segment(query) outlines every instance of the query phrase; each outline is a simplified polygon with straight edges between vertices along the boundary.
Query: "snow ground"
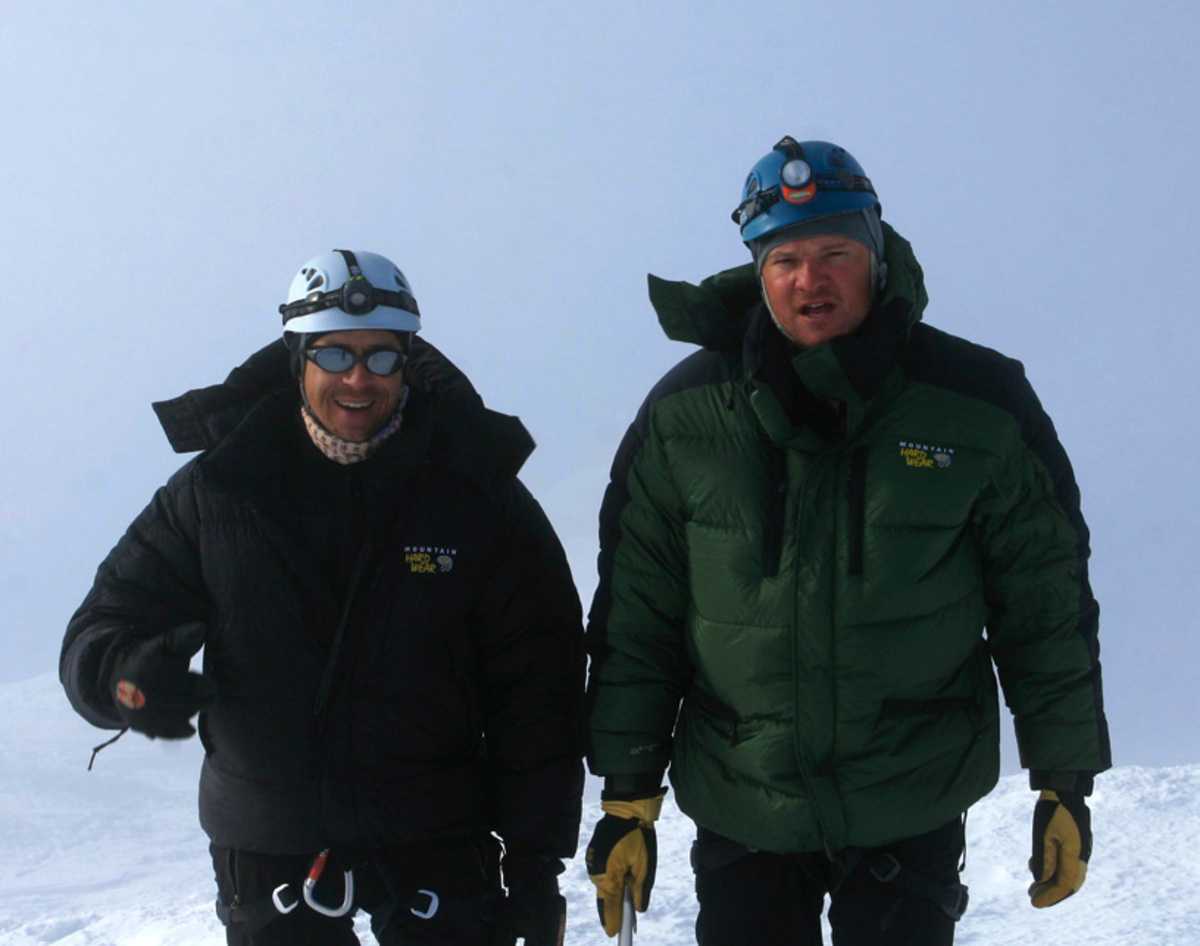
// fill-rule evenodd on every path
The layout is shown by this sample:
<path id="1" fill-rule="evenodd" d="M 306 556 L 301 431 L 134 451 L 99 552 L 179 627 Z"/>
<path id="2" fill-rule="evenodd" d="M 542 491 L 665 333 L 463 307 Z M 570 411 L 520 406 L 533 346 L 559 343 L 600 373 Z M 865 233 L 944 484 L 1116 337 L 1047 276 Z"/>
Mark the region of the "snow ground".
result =
<path id="1" fill-rule="evenodd" d="M 4 946 L 201 946 L 225 941 L 211 905 L 214 891 L 206 841 L 196 820 L 196 780 L 201 752 L 194 739 L 186 744 L 153 743 L 131 734 L 100 754 L 93 772 L 86 771 L 90 748 L 106 736 L 74 716 L 54 675 L 0 686 L 0 833 L 5 867 L 0 877 L 0 943 Z M 1091 803 L 1096 844 L 1086 887 L 1076 897 L 1050 910 L 1033 911 L 1026 898 L 1029 823 L 1034 799 L 1022 776 L 1009 777 L 969 815 L 966 881 L 971 889 L 971 907 L 958 928 L 959 946 L 1014 946 L 1048 942 L 1085 943 L 1089 946 L 1193 946 L 1200 941 L 1200 764 L 1165 768 L 1119 768 L 1101 777 Z M 688 857 L 692 826 L 668 801 L 659 828 L 660 864 L 650 912 L 640 917 L 637 941 L 658 946 L 693 944 L 694 900 Z M 562 878 L 569 905 L 567 942 L 576 946 L 598 946 L 607 942 L 596 921 L 592 888 L 577 857 Z M 595 816 L 595 804 L 585 806 L 585 839 Z M 363 918 L 360 927 L 364 944 L 374 944 Z"/>

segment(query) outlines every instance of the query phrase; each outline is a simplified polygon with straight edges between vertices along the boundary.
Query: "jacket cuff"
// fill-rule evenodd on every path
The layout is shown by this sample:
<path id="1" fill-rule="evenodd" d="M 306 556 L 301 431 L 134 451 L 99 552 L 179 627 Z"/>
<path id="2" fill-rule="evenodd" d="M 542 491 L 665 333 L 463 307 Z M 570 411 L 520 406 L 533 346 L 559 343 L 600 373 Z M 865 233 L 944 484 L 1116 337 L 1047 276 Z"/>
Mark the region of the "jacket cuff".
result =
<path id="1" fill-rule="evenodd" d="M 1081 771 L 1066 771 L 1030 770 L 1029 775 L 1030 789 L 1035 790 L 1052 790 L 1058 792 L 1073 792 L 1087 797 L 1092 793 L 1094 785 L 1094 773 Z"/>
<path id="2" fill-rule="evenodd" d="M 659 796 L 667 790 L 662 784 L 662 773 L 635 773 L 611 775 L 605 777 L 601 798 L 605 801 L 630 801 Z"/>

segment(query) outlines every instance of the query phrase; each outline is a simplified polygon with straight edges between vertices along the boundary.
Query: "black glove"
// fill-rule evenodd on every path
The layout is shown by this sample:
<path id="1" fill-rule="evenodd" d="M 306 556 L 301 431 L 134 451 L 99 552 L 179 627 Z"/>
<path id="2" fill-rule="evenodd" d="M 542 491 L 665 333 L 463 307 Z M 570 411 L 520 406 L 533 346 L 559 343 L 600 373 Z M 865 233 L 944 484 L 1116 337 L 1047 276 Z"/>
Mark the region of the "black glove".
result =
<path id="1" fill-rule="evenodd" d="M 556 858 L 509 853 L 503 860 L 504 875 L 509 893 L 500 911 L 492 941 L 492 946 L 513 946 L 518 938 L 523 938 L 526 946 L 562 946 L 565 932 L 566 900 L 559 893 L 557 876 L 562 870 L 561 861 Z"/>
<path id="2" fill-rule="evenodd" d="M 1034 881 L 1028 892 L 1033 906 L 1040 908 L 1051 906 L 1070 896 L 1083 886 L 1092 849 L 1090 813 L 1082 794 L 1074 792 L 1042 790 L 1035 808 L 1033 823 L 1033 847 L 1029 865 Z"/>
<path id="3" fill-rule="evenodd" d="M 192 736 L 196 731 L 188 720 L 214 699 L 215 691 L 210 680 L 189 670 L 190 658 L 204 642 L 206 625 L 196 622 L 173 628 L 165 634 L 132 644 L 118 657 L 111 679 L 111 692 L 119 715 L 128 727 L 151 738 L 182 739 Z"/>

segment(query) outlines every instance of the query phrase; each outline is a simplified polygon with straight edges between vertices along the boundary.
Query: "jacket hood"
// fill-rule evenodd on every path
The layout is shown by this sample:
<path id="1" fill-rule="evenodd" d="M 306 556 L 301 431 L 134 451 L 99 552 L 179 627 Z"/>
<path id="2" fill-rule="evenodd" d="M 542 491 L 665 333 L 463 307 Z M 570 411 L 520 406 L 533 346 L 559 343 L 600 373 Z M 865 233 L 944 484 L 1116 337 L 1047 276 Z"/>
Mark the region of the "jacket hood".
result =
<path id="1" fill-rule="evenodd" d="M 515 476 L 535 447 L 534 441 L 518 418 L 488 410 L 468 378 L 434 346 L 415 336 L 406 372 L 421 401 L 435 404 L 436 423 L 431 435 L 434 454 L 443 461 L 479 476 Z M 191 390 L 171 399 L 151 404 L 173 449 L 179 453 L 209 450 L 222 444 L 263 402 L 296 397 L 297 383 L 291 373 L 289 352 L 281 339 L 261 348 L 231 372 L 223 383 Z"/>
<path id="2" fill-rule="evenodd" d="M 683 281 L 669 281 L 650 274 L 648 278 L 650 298 L 665 334 L 671 339 L 696 344 L 711 350 L 730 350 L 740 348 L 748 323 L 748 317 L 762 299 L 759 279 L 752 262 L 717 273 L 696 285 Z M 894 311 L 901 309 L 906 312 L 906 331 L 920 320 L 928 301 L 922 270 L 908 241 L 884 221 L 885 259 L 888 269 L 887 283 L 874 308 L 880 311 Z"/>

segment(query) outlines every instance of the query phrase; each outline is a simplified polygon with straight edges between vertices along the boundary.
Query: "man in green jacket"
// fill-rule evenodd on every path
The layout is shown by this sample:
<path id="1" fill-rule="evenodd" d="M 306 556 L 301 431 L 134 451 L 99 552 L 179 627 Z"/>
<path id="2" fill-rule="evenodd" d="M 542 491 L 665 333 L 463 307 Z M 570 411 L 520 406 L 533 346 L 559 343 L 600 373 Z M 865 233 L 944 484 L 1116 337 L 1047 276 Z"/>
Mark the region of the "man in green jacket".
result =
<path id="1" fill-rule="evenodd" d="M 605 779 L 603 811 L 586 854 L 605 930 L 616 934 L 627 883 L 638 911 L 647 909 L 655 868 L 654 828 L 667 766 L 679 806 L 699 827 L 693 852 L 701 945 L 818 944 L 824 896 L 831 895 L 830 920 L 841 944 L 949 944 L 968 898 L 959 878 L 965 811 L 996 784 L 999 768 L 998 672 L 1033 791 L 1032 905 L 1049 907 L 1082 886 L 1092 843 L 1086 798 L 1096 774 L 1111 766 L 1098 660 L 1097 609 L 1087 578 L 1088 537 L 1070 464 L 1018 361 L 919 323 L 927 299 L 920 268 L 907 242 L 885 223 L 872 185 L 853 156 L 833 144 L 784 138 L 751 170 L 734 217 L 755 262 L 692 285 L 650 278 L 650 296 L 667 336 L 702 346 L 654 386 L 618 450 L 600 516 L 600 579 L 590 616 L 590 768 Z"/>

